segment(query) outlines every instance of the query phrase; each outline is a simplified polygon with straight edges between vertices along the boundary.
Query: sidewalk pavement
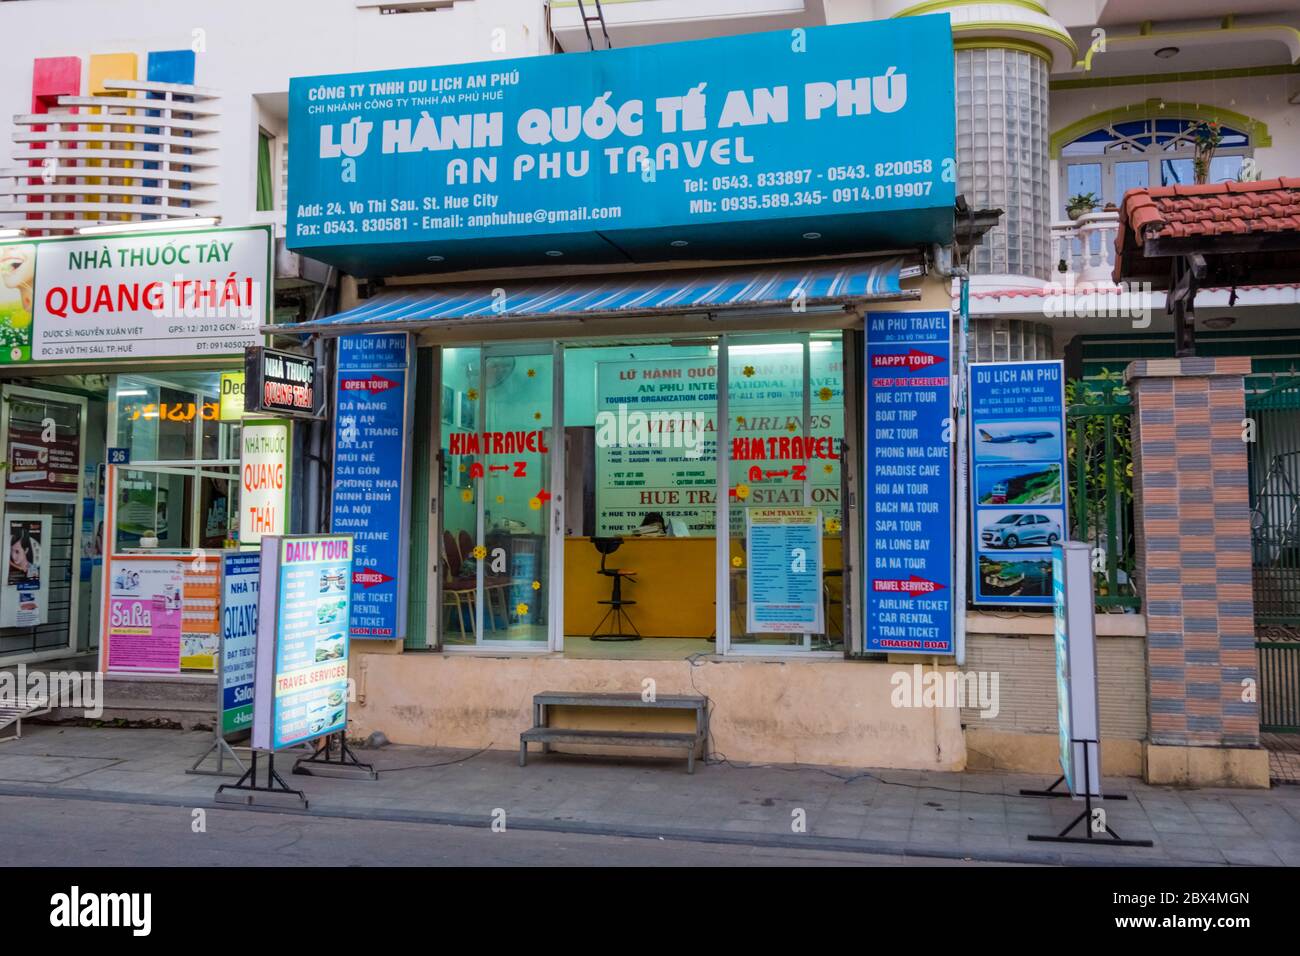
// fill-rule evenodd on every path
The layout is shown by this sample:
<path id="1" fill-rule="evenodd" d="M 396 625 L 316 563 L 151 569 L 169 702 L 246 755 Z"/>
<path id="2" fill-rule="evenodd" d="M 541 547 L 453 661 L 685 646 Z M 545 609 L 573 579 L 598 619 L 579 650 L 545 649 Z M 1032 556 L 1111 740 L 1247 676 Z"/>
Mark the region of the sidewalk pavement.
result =
<path id="1" fill-rule="evenodd" d="M 290 786 L 303 789 L 310 800 L 308 815 L 487 827 L 504 810 L 507 828 L 865 852 L 1014 863 L 1109 865 L 1300 865 L 1300 787 L 1259 791 L 1150 787 L 1128 777 L 1106 780 L 1105 793 L 1128 794 L 1128 801 L 1105 801 L 1107 821 L 1124 839 L 1153 839 L 1152 849 L 1029 842 L 1027 834 L 1056 834 L 1082 809 L 1081 801 L 1020 797 L 1019 788 L 1044 788 L 1051 779 L 1028 775 L 711 764 L 687 776 L 682 760 L 535 755 L 520 769 L 515 750 L 462 751 L 393 745 L 356 753 L 380 772 L 377 781 L 290 775 L 293 758 L 282 754 L 276 766 Z M 28 725 L 22 739 L 0 745 L 0 795 L 53 796 L 168 806 L 213 807 L 216 786 L 236 779 L 185 773 L 212 742 L 211 732 Z M 793 830 L 801 809 L 806 832 Z"/>

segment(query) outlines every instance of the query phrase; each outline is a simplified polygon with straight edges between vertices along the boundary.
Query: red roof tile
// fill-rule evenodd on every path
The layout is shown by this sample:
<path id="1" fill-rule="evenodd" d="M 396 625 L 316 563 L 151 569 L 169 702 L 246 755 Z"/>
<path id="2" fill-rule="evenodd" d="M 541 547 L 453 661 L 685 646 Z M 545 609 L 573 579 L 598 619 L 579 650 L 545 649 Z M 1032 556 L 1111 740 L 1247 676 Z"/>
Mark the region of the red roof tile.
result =
<path id="1" fill-rule="evenodd" d="M 1142 255 L 1142 243 L 1152 238 L 1180 238 L 1273 233 L 1294 233 L 1300 236 L 1300 178 L 1283 177 L 1259 181 L 1141 188 L 1128 191 L 1121 202 L 1120 227 L 1116 240 L 1116 282 L 1136 264 L 1131 260 Z"/>
<path id="2" fill-rule="evenodd" d="M 1259 232 L 1300 231 L 1300 178 L 1280 178 L 1256 182 L 1185 185 L 1130 190 L 1125 194 L 1121 210 L 1121 225 L 1130 227 L 1138 241 L 1159 237 L 1207 236 Z M 1121 244 L 1125 230 L 1120 230 Z"/>

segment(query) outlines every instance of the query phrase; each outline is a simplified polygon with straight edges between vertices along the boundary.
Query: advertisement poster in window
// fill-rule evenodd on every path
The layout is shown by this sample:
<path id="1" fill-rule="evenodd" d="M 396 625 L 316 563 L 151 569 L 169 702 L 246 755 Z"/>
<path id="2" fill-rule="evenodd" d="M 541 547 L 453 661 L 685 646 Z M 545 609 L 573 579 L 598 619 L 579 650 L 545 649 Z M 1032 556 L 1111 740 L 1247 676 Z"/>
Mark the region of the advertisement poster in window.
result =
<path id="1" fill-rule="evenodd" d="M 691 535 L 713 535 L 716 521 L 715 489 L 717 469 L 717 357 L 704 354 L 698 357 L 596 363 L 596 533 L 603 535 L 630 534 L 649 512 L 659 512 L 667 521 L 680 520 Z M 837 520 L 841 517 L 839 455 L 843 425 L 841 352 L 835 347 L 810 350 L 810 434 L 803 436 L 802 349 L 794 344 L 733 358 L 729 397 L 732 480 L 749 484 L 749 506 L 803 506 L 803 484 L 763 482 L 767 472 L 802 469 L 812 502 L 822 510 L 824 519 Z M 738 538 L 745 533 L 742 509 L 733 509 L 731 533 Z"/>
<path id="2" fill-rule="evenodd" d="M 252 743 L 256 749 L 277 750 L 345 729 L 347 720 L 349 625 L 353 563 L 353 540 L 351 535 L 264 537 L 262 541 L 257 634 Z"/>
<path id="3" fill-rule="evenodd" d="M 11 416 L 8 426 L 8 462 L 5 475 L 6 496 L 8 500 L 73 501 L 78 493 L 80 482 L 80 436 L 70 427 L 61 428 L 49 417 L 44 423 L 20 420 Z M 75 417 L 81 410 L 72 405 L 70 414 Z"/>
<path id="4" fill-rule="evenodd" d="M 748 564 L 747 579 L 747 632 L 824 634 L 821 519 L 816 508 L 750 508 L 745 511 Z"/>
<path id="5" fill-rule="evenodd" d="M 8 513 L 5 519 L 8 532 L 9 557 L 2 598 L 0 602 L 0 627 L 33 627 L 48 622 L 49 558 L 51 515 Z"/>
<path id="6" fill-rule="evenodd" d="M 180 673 L 185 559 L 124 557 L 113 557 L 108 565 L 108 590 L 104 623 L 108 671 L 118 673 Z"/>
<path id="7" fill-rule="evenodd" d="M 215 669 L 220 640 L 220 560 L 205 554 L 187 562 L 183 585 L 182 632 L 180 665 L 182 669 L 211 671 Z"/>
<path id="8" fill-rule="evenodd" d="M 1063 362 L 1037 361 L 970 364 L 971 523 L 973 538 L 973 602 L 982 604 L 1051 606 L 1053 598 L 1051 548 L 1069 537 L 1064 481 L 1066 477 Z"/>

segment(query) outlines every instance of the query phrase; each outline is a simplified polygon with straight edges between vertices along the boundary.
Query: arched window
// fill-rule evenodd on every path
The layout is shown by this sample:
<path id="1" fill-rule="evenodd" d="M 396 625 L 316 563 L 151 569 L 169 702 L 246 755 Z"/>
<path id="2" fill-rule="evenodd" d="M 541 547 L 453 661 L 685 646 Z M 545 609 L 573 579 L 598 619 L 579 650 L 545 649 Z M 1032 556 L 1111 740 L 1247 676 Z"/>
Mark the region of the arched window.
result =
<path id="1" fill-rule="evenodd" d="M 1063 213 L 1069 197 L 1093 192 L 1104 203 L 1118 203 L 1128 189 L 1150 186 L 1188 184 L 1193 183 L 1194 140 L 1191 134 L 1197 119 L 1161 118 L 1118 122 L 1102 126 L 1064 145 L 1060 152 L 1061 195 L 1058 212 Z M 1222 139 L 1210 164 L 1209 182 L 1237 181 L 1241 177 L 1244 159 L 1253 153 L 1249 135 L 1237 129 L 1221 126 Z"/>

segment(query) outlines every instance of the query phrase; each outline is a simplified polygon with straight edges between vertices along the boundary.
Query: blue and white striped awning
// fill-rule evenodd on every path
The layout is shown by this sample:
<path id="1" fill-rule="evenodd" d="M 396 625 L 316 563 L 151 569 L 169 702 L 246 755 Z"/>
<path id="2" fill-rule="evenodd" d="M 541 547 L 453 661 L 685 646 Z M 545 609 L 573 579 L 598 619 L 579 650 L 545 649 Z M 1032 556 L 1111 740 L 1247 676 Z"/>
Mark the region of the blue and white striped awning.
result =
<path id="1" fill-rule="evenodd" d="M 621 315 L 686 313 L 788 308 L 794 300 L 809 308 L 902 297 L 901 279 L 921 273 L 919 264 L 901 257 L 754 267 L 549 278 L 523 282 L 460 284 L 387 290 L 350 310 L 311 321 L 264 328 L 263 332 L 345 334 L 356 332 L 408 329 L 446 322 L 560 319 Z"/>

